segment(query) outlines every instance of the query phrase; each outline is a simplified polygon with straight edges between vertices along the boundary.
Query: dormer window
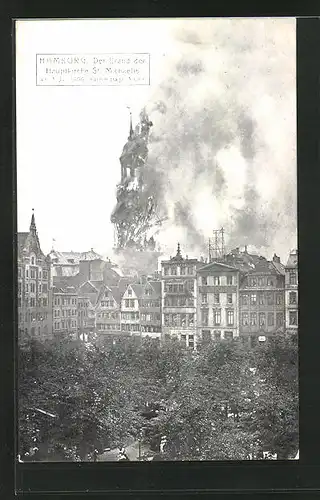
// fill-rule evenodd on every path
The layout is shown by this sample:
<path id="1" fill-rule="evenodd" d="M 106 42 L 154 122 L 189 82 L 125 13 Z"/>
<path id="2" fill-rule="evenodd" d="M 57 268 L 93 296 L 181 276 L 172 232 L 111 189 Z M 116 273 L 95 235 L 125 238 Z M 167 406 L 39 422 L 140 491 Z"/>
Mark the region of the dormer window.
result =
<path id="1" fill-rule="evenodd" d="M 132 296 L 132 289 L 130 288 L 128 288 L 127 293 L 128 296 Z"/>

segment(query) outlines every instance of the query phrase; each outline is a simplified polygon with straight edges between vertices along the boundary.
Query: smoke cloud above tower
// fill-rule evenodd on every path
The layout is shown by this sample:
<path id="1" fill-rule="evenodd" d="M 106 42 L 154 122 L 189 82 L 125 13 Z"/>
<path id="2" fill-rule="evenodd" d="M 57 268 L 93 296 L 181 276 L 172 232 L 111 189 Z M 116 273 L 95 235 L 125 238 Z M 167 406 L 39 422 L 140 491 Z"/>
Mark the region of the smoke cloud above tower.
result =
<path id="1" fill-rule="evenodd" d="M 214 228 L 225 227 L 228 247 L 249 244 L 258 251 L 267 255 L 274 251 L 285 254 L 290 246 L 296 246 L 296 113 L 295 70 L 295 21 L 291 19 L 259 19 L 209 20 L 183 20 L 175 25 L 174 34 L 178 47 L 173 54 L 168 54 L 163 81 L 154 91 L 146 107 L 153 126 L 150 137 L 146 179 L 156 185 L 159 211 L 168 217 L 156 239 L 168 250 L 175 249 L 178 238 L 182 245 L 196 252 L 205 251 L 207 240 Z"/>

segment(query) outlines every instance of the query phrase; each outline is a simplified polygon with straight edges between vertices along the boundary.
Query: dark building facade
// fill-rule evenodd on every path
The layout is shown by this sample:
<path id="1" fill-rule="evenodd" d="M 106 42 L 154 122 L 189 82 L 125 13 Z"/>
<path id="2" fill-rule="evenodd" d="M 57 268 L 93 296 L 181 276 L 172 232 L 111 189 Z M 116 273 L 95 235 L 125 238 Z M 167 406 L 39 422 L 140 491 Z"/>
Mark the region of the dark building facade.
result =
<path id="1" fill-rule="evenodd" d="M 50 260 L 44 254 L 41 249 L 36 226 L 34 212 L 32 214 L 29 232 L 18 233 L 18 291 L 17 295 L 18 309 L 18 319 L 19 339 L 22 340 L 25 336 L 35 338 L 44 339 L 52 336 L 52 304 L 51 291 Z"/>
<path id="2" fill-rule="evenodd" d="M 271 335 L 284 332 L 285 324 L 285 308 L 284 285 L 284 266 L 280 263 L 280 259 L 275 255 L 272 261 L 268 261 L 263 257 L 259 257 L 259 261 L 255 265 L 250 271 L 241 273 L 239 292 L 240 334 L 245 340 L 249 340 L 250 344 L 253 345 L 259 341 L 265 341 Z"/>

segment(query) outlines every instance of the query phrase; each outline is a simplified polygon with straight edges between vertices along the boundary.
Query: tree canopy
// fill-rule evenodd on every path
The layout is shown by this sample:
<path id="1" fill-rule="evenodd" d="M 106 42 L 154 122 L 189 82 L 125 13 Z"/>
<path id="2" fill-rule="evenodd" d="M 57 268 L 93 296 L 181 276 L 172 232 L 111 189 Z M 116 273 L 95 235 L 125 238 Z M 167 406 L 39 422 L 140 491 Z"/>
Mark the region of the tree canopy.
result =
<path id="1" fill-rule="evenodd" d="M 94 449 L 121 447 L 130 440 L 142 439 L 159 446 L 160 436 L 166 436 L 166 444 L 161 455 L 163 460 L 240 460 L 261 458 L 266 451 L 287 459 L 298 450 L 298 354 L 295 339 L 278 337 L 262 346 L 249 350 L 239 340 L 214 342 L 201 346 L 197 352 L 185 349 L 174 339 L 161 345 L 148 338 L 138 343 L 131 338 L 113 345 L 102 346 L 74 341 L 66 336 L 44 343 L 33 341 L 26 347 L 19 349 L 19 451 L 21 455 L 35 447 L 34 459 L 45 460 L 54 457 L 65 460 L 88 460 Z"/>

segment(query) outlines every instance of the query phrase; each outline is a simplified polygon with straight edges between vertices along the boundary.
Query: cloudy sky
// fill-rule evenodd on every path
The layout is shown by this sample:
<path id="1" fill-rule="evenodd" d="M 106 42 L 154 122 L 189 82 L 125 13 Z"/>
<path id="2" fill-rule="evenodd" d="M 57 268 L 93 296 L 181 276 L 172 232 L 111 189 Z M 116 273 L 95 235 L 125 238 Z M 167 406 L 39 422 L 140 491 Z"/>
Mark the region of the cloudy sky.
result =
<path id="1" fill-rule="evenodd" d="M 196 253 L 203 248 L 213 229 L 225 226 L 228 247 L 250 244 L 252 248 L 269 256 L 276 252 L 285 260 L 290 249 L 296 247 L 296 156 L 295 19 L 191 19 L 177 20 L 19 21 L 17 28 L 17 133 L 18 231 L 28 230 L 32 207 L 34 211 L 43 252 L 49 252 L 55 238 L 55 248 L 66 251 L 94 249 L 103 254 L 109 254 L 113 244 L 114 234 L 110 216 L 115 204 L 115 190 L 120 178 L 119 157 L 128 135 L 128 105 L 132 110 L 135 123 L 141 110 L 145 106 L 153 123 L 150 140 L 149 169 L 158 185 L 159 207 L 169 217 L 157 239 L 169 254 L 176 246 L 177 239 Z M 151 86 L 55 86 L 36 86 L 36 54 L 129 53 L 150 52 L 151 70 Z"/>

